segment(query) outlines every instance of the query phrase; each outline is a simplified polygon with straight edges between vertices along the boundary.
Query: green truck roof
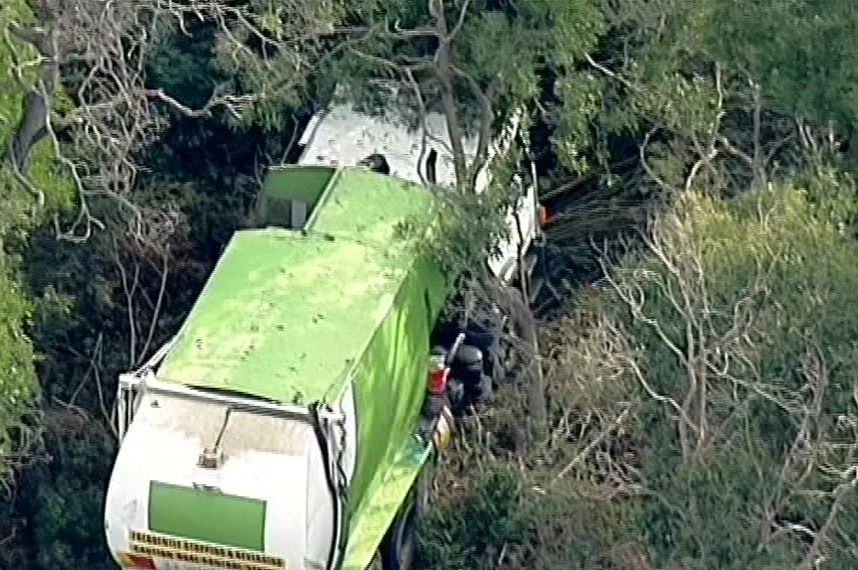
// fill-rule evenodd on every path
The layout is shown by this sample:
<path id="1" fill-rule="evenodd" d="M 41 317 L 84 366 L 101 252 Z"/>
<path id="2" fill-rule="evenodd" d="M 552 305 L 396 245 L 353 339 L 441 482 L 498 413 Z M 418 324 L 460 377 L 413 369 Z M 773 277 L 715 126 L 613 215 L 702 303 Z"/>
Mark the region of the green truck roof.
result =
<path id="1" fill-rule="evenodd" d="M 184 324 L 176 342 L 156 373 L 162 381 L 227 390 L 283 402 L 309 402 L 337 394 L 347 380 L 347 372 L 358 360 L 392 306 L 394 297 L 414 264 L 417 253 L 396 231 L 397 226 L 416 217 L 428 219 L 432 197 L 428 191 L 403 180 L 352 167 L 339 168 L 296 166 L 270 171 L 264 192 L 272 215 L 306 214 L 306 221 L 299 228 L 267 227 L 237 231 L 228 244 Z"/>

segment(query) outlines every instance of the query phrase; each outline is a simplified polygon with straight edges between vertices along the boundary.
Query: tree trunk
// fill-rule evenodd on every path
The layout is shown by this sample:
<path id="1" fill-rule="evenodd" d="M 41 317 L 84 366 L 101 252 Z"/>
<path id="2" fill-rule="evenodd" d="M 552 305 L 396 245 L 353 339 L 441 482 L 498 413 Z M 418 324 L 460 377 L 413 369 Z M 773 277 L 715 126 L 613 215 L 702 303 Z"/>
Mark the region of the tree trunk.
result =
<path id="1" fill-rule="evenodd" d="M 531 444 L 538 444 L 546 439 L 548 431 L 548 416 L 545 379 L 543 373 L 537 331 L 537 324 L 532 310 L 518 291 L 508 289 L 507 293 L 509 310 L 512 330 L 523 346 L 519 353 L 522 357 L 527 359 L 524 368 L 524 378 L 526 386 L 527 407 L 528 411 L 527 426 Z"/>
<path id="2" fill-rule="evenodd" d="M 429 0 L 430 10 L 436 20 L 436 28 L 438 35 L 439 46 L 436 53 L 437 63 L 434 69 L 440 86 L 441 94 L 441 100 L 452 150 L 457 190 L 461 192 L 468 190 L 467 186 L 469 180 L 467 162 L 463 143 L 464 135 L 461 124 L 459 120 L 453 81 L 454 72 L 451 64 L 450 45 L 451 40 L 446 18 L 444 0 Z"/>

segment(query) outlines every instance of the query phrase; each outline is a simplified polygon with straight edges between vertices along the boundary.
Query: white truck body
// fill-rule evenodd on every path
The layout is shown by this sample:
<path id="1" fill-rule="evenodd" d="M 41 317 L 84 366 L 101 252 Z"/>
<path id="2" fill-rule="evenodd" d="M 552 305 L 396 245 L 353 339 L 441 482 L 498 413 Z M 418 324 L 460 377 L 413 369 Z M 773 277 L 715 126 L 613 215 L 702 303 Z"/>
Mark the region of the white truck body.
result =
<path id="1" fill-rule="evenodd" d="M 151 555 L 155 570 L 203 570 L 237 567 L 247 570 L 325 569 L 334 529 L 333 506 L 324 471 L 323 460 L 306 410 L 222 395 L 211 394 L 158 381 L 151 369 L 140 374 L 124 374 L 120 381 L 119 414 L 130 407 L 132 421 L 122 424 L 121 444 L 112 473 L 105 504 L 105 531 L 110 552 Z M 168 534 L 140 530 L 151 528 L 149 517 L 153 510 L 152 481 L 181 488 L 204 488 L 210 492 L 267 502 L 262 524 L 266 556 L 259 556 L 250 549 L 213 547 L 189 538 L 178 541 Z M 232 413 L 222 443 L 226 462 L 217 470 L 204 469 L 196 463 L 200 450 L 210 444 L 220 431 L 228 407 L 245 408 Z M 354 425 L 345 424 L 347 446 L 354 447 Z M 354 405 L 349 391 L 344 395 L 340 410 Z M 352 470 L 354 458 L 346 456 L 347 472 Z M 160 359 L 156 356 L 145 367 L 156 368 Z M 140 568 L 120 559 L 119 564 Z M 343 441 L 338 434 L 331 441 Z"/>

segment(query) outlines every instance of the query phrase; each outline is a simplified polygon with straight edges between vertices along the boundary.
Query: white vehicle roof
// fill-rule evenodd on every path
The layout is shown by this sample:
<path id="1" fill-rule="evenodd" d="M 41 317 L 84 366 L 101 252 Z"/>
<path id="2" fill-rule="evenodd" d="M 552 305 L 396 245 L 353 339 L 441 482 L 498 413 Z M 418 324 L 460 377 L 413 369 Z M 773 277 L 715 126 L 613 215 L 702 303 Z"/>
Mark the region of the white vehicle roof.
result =
<path id="1" fill-rule="evenodd" d="M 339 164 L 352 165 L 375 153 L 384 154 L 390 166 L 392 175 L 420 184 L 425 183 L 426 169 L 426 159 L 432 148 L 438 153 L 436 168 L 437 183 L 442 186 L 454 186 L 456 181 L 445 118 L 441 113 L 428 113 L 424 119 L 425 128 L 413 129 L 403 118 L 374 116 L 357 111 L 351 103 L 333 104 L 312 118 L 299 143 L 305 147 L 298 164 Z M 476 152 L 477 140 L 470 138 L 464 141 L 465 151 L 469 158 Z"/>

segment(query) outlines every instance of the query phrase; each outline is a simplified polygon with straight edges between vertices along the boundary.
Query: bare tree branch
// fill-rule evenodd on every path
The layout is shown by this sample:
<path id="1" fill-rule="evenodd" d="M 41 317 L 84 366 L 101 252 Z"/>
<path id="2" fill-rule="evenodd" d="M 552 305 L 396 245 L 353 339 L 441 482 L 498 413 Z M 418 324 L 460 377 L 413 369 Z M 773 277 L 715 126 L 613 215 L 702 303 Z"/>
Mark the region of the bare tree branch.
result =
<path id="1" fill-rule="evenodd" d="M 276 26 L 249 8 L 218 1 L 177 3 L 169 0 L 143 1 L 62 0 L 55 3 L 32 2 L 39 24 L 28 26 L 12 23 L 4 32 L 9 45 L 9 33 L 33 47 L 39 58 L 28 62 L 19 57 L 11 71 L 28 94 L 9 153 L 21 184 L 36 197 L 37 209 L 44 203 L 44 189 L 38 188 L 26 174 L 25 166 L 28 150 L 42 137 L 50 138 L 59 161 L 76 185 L 81 210 L 69 229 L 60 231 L 60 237 L 75 240 L 87 239 L 93 226 L 103 226 L 88 204 L 93 197 L 105 197 L 118 201 L 123 218 L 130 220 L 128 231 L 154 235 L 164 228 L 148 229 L 154 222 L 146 218 L 131 197 L 138 171 L 137 154 L 159 136 L 167 124 L 167 110 L 189 117 L 207 117 L 220 108 L 239 120 L 250 107 L 284 95 L 301 86 L 309 70 L 344 45 L 328 48 L 323 38 L 333 31 L 333 16 L 326 4 L 285 4 L 276 15 L 283 27 Z M 218 50 L 237 69 L 254 72 L 265 82 L 253 93 L 230 93 L 225 86 L 218 86 L 204 105 L 194 109 L 164 90 L 147 86 L 146 63 L 150 55 L 175 28 L 188 35 L 190 21 L 214 25 L 218 31 Z M 84 71 L 74 90 L 75 109 L 60 115 L 54 100 L 60 64 L 73 64 Z M 30 81 L 25 70 L 35 67 L 41 68 L 39 80 Z M 258 42 L 259 48 L 250 48 L 249 37 Z M 60 143 L 60 135 L 72 145 Z"/>

